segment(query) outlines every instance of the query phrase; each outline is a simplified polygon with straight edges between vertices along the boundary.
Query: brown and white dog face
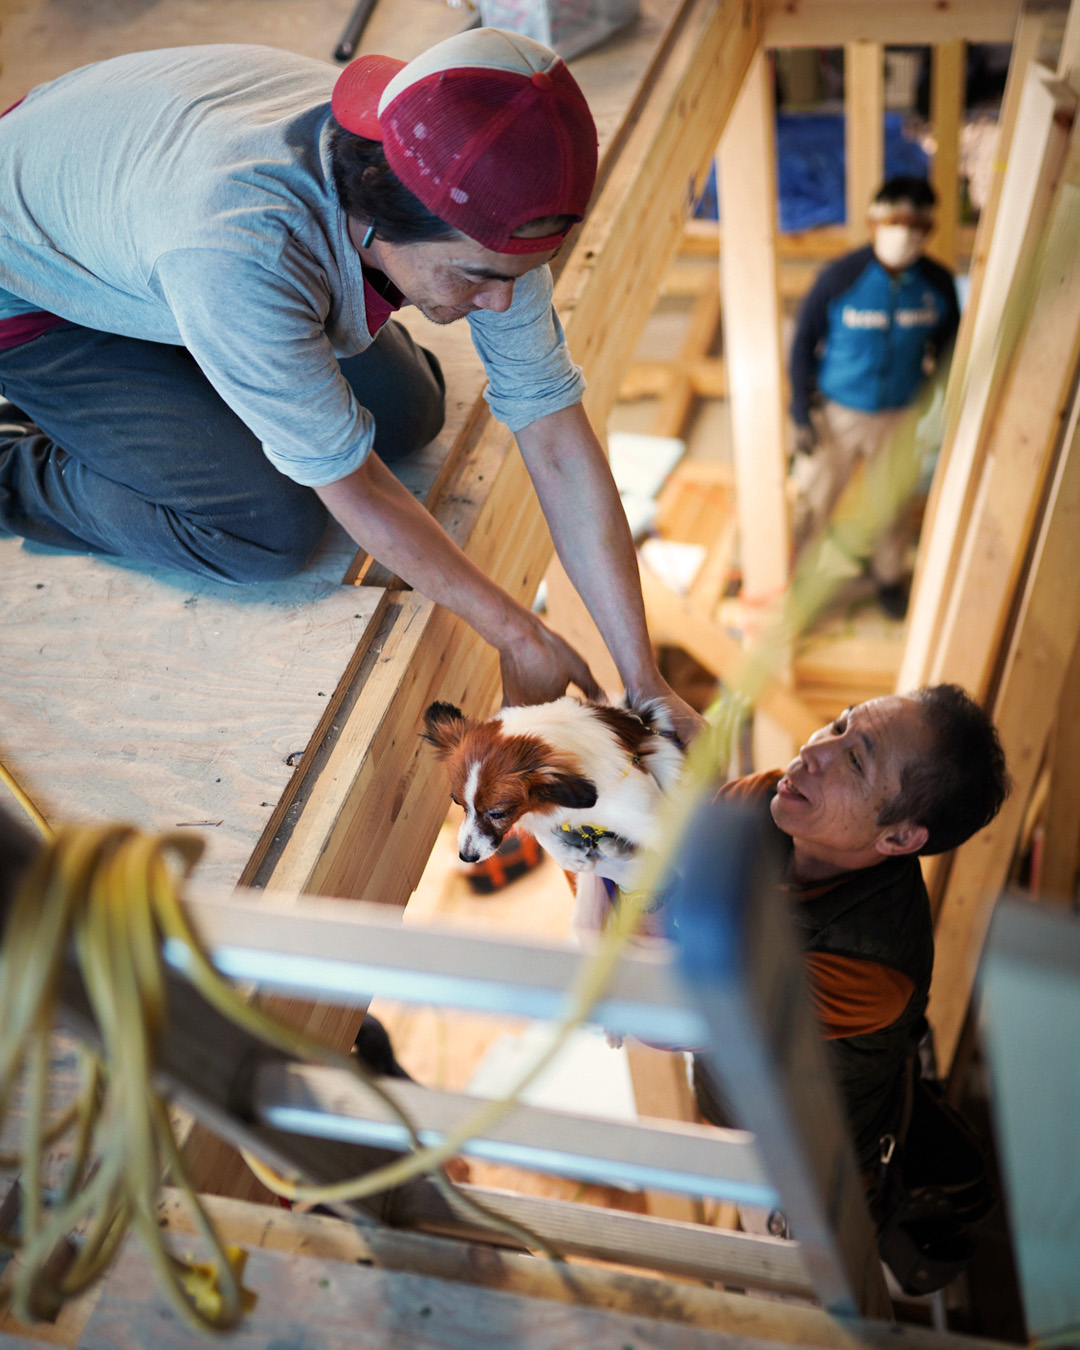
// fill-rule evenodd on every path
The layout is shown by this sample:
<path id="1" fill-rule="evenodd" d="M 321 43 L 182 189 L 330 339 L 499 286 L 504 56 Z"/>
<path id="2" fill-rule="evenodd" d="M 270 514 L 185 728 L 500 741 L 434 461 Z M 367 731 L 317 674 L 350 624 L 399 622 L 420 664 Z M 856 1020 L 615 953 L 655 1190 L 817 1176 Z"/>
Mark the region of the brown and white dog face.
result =
<path id="1" fill-rule="evenodd" d="M 493 855 L 512 826 L 524 816 L 557 812 L 561 809 L 588 809 L 597 803 L 597 786 L 582 774 L 580 763 L 571 755 L 556 750 L 538 736 L 508 733 L 498 718 L 476 723 L 451 704 L 438 702 L 426 709 L 424 739 L 431 743 L 448 768 L 452 799 L 465 810 L 465 819 L 458 833 L 459 857 L 466 863 L 476 863 Z"/>

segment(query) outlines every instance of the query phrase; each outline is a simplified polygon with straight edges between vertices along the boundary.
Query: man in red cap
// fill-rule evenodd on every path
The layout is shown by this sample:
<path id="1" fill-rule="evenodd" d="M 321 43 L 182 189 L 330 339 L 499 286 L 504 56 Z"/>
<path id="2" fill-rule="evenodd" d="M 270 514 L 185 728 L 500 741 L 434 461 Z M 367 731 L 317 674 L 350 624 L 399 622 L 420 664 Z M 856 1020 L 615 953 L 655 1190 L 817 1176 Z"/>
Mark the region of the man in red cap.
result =
<path id="1" fill-rule="evenodd" d="M 633 546 L 604 454 L 581 407 L 584 380 L 569 356 L 553 305 L 549 261 L 588 203 L 596 173 L 596 132 L 585 99 L 563 62 L 539 43 L 495 29 L 478 29 L 442 42 L 407 64 L 382 57 L 363 57 L 344 70 L 267 48 L 222 45 L 133 54 L 83 68 L 33 90 L 0 120 L 0 396 L 0 531 L 54 545 L 129 557 L 240 583 L 274 580 L 304 565 L 332 512 L 360 545 L 429 597 L 458 613 L 499 651 L 507 701 L 538 701 L 560 695 L 571 681 L 591 695 L 597 688 L 582 658 L 471 563 L 385 465 L 431 440 L 442 424 L 444 388 L 438 362 L 389 317 L 411 303 L 438 325 L 466 318 L 488 375 L 491 410 L 515 433 L 562 560 L 595 619 L 632 698 L 665 697 L 685 734 L 698 722 L 659 676 L 646 631 Z"/>

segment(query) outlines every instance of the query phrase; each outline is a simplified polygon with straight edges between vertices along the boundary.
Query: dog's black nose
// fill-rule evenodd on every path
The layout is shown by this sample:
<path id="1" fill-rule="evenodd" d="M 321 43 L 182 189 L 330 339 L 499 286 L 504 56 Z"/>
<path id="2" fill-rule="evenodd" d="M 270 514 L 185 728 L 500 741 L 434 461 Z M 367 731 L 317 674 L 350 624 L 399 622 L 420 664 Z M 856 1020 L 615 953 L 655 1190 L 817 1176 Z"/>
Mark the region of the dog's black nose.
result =
<path id="1" fill-rule="evenodd" d="M 479 861 L 479 853 L 467 854 L 463 852 L 459 852 L 459 858 L 464 862 L 468 864 L 473 864 Z"/>

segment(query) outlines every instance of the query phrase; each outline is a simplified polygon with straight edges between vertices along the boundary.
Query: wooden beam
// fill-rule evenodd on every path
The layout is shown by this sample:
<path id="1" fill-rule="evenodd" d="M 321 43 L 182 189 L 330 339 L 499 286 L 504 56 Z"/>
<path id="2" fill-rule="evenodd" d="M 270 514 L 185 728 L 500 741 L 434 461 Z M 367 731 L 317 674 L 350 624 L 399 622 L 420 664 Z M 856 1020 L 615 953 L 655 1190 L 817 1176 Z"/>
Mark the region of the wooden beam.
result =
<path id="1" fill-rule="evenodd" d="M 782 594 L 788 582 L 791 551 L 786 492 L 787 464 L 785 389 L 776 252 L 776 155 L 773 96 L 766 53 L 758 51 L 720 144 L 718 159 L 721 201 L 731 205 L 724 218 L 724 246 L 721 253 L 724 348 L 728 384 L 744 598 L 753 606 Z M 754 720 L 755 760 L 760 763 L 787 763 L 791 749 L 790 735 L 769 722 L 767 718 Z"/>
<path id="2" fill-rule="evenodd" d="M 768 1303 L 700 1286 L 577 1263 L 571 1266 L 508 1250 L 496 1251 L 479 1243 L 384 1227 L 361 1228 L 327 1215 L 291 1212 L 219 1197 L 204 1197 L 207 1210 L 224 1239 L 248 1247 L 299 1253 L 317 1258 L 357 1263 L 554 1300 L 658 1316 L 687 1325 L 715 1327 L 719 1315 L 754 1318 Z M 812 1292 L 799 1261 L 797 1243 L 712 1232 L 616 1211 L 469 1186 L 466 1193 L 556 1242 L 555 1232 L 575 1232 L 577 1239 L 563 1240 L 563 1251 L 586 1241 L 590 1220 L 595 1220 L 596 1248 L 606 1260 L 644 1267 L 654 1257 L 661 1263 L 653 1269 L 682 1271 L 690 1278 L 705 1278 L 722 1270 L 725 1282 L 756 1288 L 763 1287 L 812 1298 Z M 195 1231 L 182 1193 L 170 1188 L 162 1193 L 158 1216 L 168 1231 L 187 1236 Z M 819 1340 L 827 1318 L 816 1309 L 807 1308 L 803 1344 L 835 1345 L 834 1341 Z M 727 1260 L 726 1252 L 745 1252 L 743 1260 Z"/>
<path id="3" fill-rule="evenodd" d="M 878 42 L 848 42 L 844 48 L 845 178 L 846 194 L 846 226 L 852 249 L 869 241 L 867 210 L 884 177 L 884 47 Z"/>
<path id="4" fill-rule="evenodd" d="M 763 42 L 768 47 L 839 46 L 856 41 L 898 46 L 921 45 L 957 39 L 979 42 L 1010 42 L 1020 7 L 1019 0 L 908 0 L 892 4 L 863 0 L 765 0 Z"/>
<path id="5" fill-rule="evenodd" d="M 931 181 L 938 197 L 935 225 L 926 250 L 953 271 L 957 265 L 959 208 L 960 204 L 959 141 L 965 103 L 966 43 L 959 39 L 936 44 L 933 49 L 931 73 L 931 115 L 935 144 L 931 167 Z"/>
<path id="6" fill-rule="evenodd" d="M 729 683 L 738 679 L 746 666 L 747 654 L 739 643 L 708 616 L 700 613 L 688 599 L 675 595 L 646 567 L 640 571 L 651 635 L 658 644 L 681 647 L 720 679 Z M 800 744 L 822 725 L 822 720 L 787 686 L 774 679 L 768 682 L 758 695 L 756 705 Z"/>
<path id="7" fill-rule="evenodd" d="M 1045 14 L 1022 11 L 1014 35 L 1004 94 L 998 120 L 998 139 L 990 182 L 974 234 L 965 251 L 970 258 L 967 304 L 963 312 L 952 358 L 952 376 L 948 386 L 945 412 L 946 442 L 950 439 L 979 314 L 989 255 L 993 240 L 1013 138 L 1017 131 L 1019 113 L 1031 62 L 1037 59 L 1044 32 Z M 941 475 L 937 475 L 927 508 L 923 531 L 928 533 L 935 506 L 935 494 Z M 1025 141 L 1032 132 L 1024 130 L 1020 135 Z M 962 238 L 968 226 L 959 231 Z M 1003 284 L 999 275 L 996 284 Z M 1001 271 L 999 263 L 994 272 Z"/>
<path id="8" fill-rule="evenodd" d="M 633 363 L 624 377 L 619 392 L 619 401 L 629 402 L 648 397 L 659 398 L 665 395 L 674 381 L 682 377 L 686 380 L 694 396 L 701 399 L 724 399 L 726 391 L 726 376 L 722 358 L 704 356 L 686 362 L 653 360 Z"/>
<path id="9" fill-rule="evenodd" d="M 1007 374 L 1024 320 L 1033 307 L 1032 274 L 1068 146 L 1068 124 L 1063 124 L 1061 95 L 1049 85 L 1045 68 L 1029 64 L 1017 102 L 1016 119 L 995 217 L 996 223 L 987 251 L 977 309 L 966 311 L 949 379 L 945 436 L 921 541 L 898 689 L 904 691 L 926 682 L 931 676 L 945 618 L 949 589 L 954 584 L 999 401 L 1005 396 Z"/>
<path id="10" fill-rule="evenodd" d="M 699 395 L 695 373 L 695 363 L 708 361 L 707 354 L 715 339 L 720 322 L 720 290 L 719 257 L 712 284 L 704 285 L 695 302 L 688 327 L 672 372 L 672 379 L 661 395 L 650 425 L 651 435 L 685 439 Z"/>
<path id="11" fill-rule="evenodd" d="M 947 679 L 963 684 L 978 700 L 989 694 L 995 665 L 1062 428 L 1069 409 L 1080 352 L 1080 130 L 1080 121 L 1074 122 L 1068 147 L 1031 289 L 1030 309 L 987 447 L 986 455 L 938 646 L 929 671 L 931 682 Z"/>
<path id="12" fill-rule="evenodd" d="M 928 1017 L 933 1026 L 938 1060 L 945 1074 L 952 1062 L 970 1001 L 974 978 L 990 914 L 1005 880 L 1026 807 L 1057 712 L 1080 625 L 1080 529 L 1080 401 L 1075 400 L 1006 659 L 993 714 L 1014 782 L 1012 794 L 995 820 L 955 853 L 935 931 L 935 962 Z"/>
<path id="13" fill-rule="evenodd" d="M 662 1050 L 631 1039 L 625 1046 L 636 1109 L 640 1117 L 696 1123 L 699 1119 L 693 1094 L 688 1080 L 685 1056 L 680 1052 Z M 704 1219 L 704 1208 L 700 1198 L 666 1191 L 650 1191 L 645 1194 L 647 1211 L 650 1215 L 700 1224 Z"/>

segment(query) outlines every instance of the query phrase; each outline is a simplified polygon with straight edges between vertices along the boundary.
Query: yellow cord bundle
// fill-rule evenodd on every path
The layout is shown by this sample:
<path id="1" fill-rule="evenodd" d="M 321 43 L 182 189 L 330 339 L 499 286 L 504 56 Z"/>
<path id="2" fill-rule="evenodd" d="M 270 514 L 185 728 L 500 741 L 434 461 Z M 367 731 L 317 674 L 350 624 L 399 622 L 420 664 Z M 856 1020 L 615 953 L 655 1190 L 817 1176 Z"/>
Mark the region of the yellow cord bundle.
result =
<path id="1" fill-rule="evenodd" d="M 281 1025 L 242 999 L 222 980 L 198 945 L 182 911 L 171 854 L 186 876 L 202 851 L 202 842 L 189 835 L 145 836 L 128 826 L 63 828 L 29 868 L 9 916 L 0 963 L 0 1126 L 21 1068 L 27 1070 L 26 1122 L 20 1156 L 0 1158 L 5 1168 L 20 1166 L 27 1199 L 13 1304 L 24 1319 L 52 1315 L 62 1302 L 82 1291 L 105 1269 L 130 1226 L 141 1234 L 170 1296 L 183 1313 L 204 1328 L 219 1330 L 235 1325 L 246 1303 L 240 1284 L 244 1253 L 220 1243 L 185 1173 L 164 1100 L 153 1084 L 154 1047 L 166 1024 L 166 985 L 160 947 L 167 938 L 185 944 L 187 975 L 209 1004 L 266 1044 L 294 1057 L 338 1068 L 363 1080 L 406 1129 L 418 1156 L 371 1173 L 349 1186 L 320 1188 L 343 1199 L 372 1195 L 426 1171 L 453 1207 L 468 1210 L 532 1248 L 550 1251 L 535 1235 L 458 1192 L 438 1168 L 458 1147 L 422 1150 L 414 1127 L 393 1098 L 357 1062 Z M 84 1081 L 77 1102 L 57 1121 L 45 1123 L 49 1035 L 53 1020 L 59 975 L 71 938 L 102 1041 L 101 1056 L 84 1050 Z M 199 1231 L 213 1250 L 212 1266 L 180 1262 L 167 1251 L 155 1216 L 158 1185 L 166 1169 L 187 1196 Z M 75 1127 L 75 1140 L 59 1202 L 48 1210 L 43 1200 L 41 1152 Z M 84 1229 L 73 1264 L 55 1281 L 45 1271 L 51 1253 L 75 1229 Z M 282 1193 L 298 1191 L 248 1154 L 254 1171 Z"/>
<path id="2" fill-rule="evenodd" d="M 31 865 L 9 915 L 0 965 L 0 1120 L 5 1115 L 21 1067 L 27 1068 L 27 1099 L 21 1157 L 3 1160 L 8 1167 L 21 1162 L 25 1199 L 19 1262 L 11 1291 L 16 1313 L 27 1320 L 54 1314 L 62 1302 L 85 1289 L 108 1265 L 130 1226 L 139 1233 L 176 1305 L 203 1326 L 219 1329 L 236 1324 L 244 1307 L 239 1275 L 243 1254 L 226 1252 L 192 1192 L 196 1228 L 212 1248 L 215 1272 L 212 1289 L 166 1250 L 157 1221 L 156 1196 L 163 1169 L 170 1168 L 181 1186 L 186 1183 L 164 1101 L 152 1086 L 153 1046 L 166 1021 L 165 986 L 154 914 L 175 901 L 175 885 L 166 858 L 173 853 L 188 871 L 201 851 L 201 843 L 189 837 L 145 838 L 126 826 L 62 829 Z M 101 1055 L 83 1051 L 83 1087 L 73 1108 L 50 1126 L 45 1121 L 49 1040 L 60 973 L 72 939 L 102 1041 Z M 74 1126 L 75 1138 L 57 1203 L 45 1206 L 40 1161 L 43 1148 Z M 68 1269 L 55 1277 L 48 1273 L 49 1257 L 74 1231 L 80 1234 Z"/>

